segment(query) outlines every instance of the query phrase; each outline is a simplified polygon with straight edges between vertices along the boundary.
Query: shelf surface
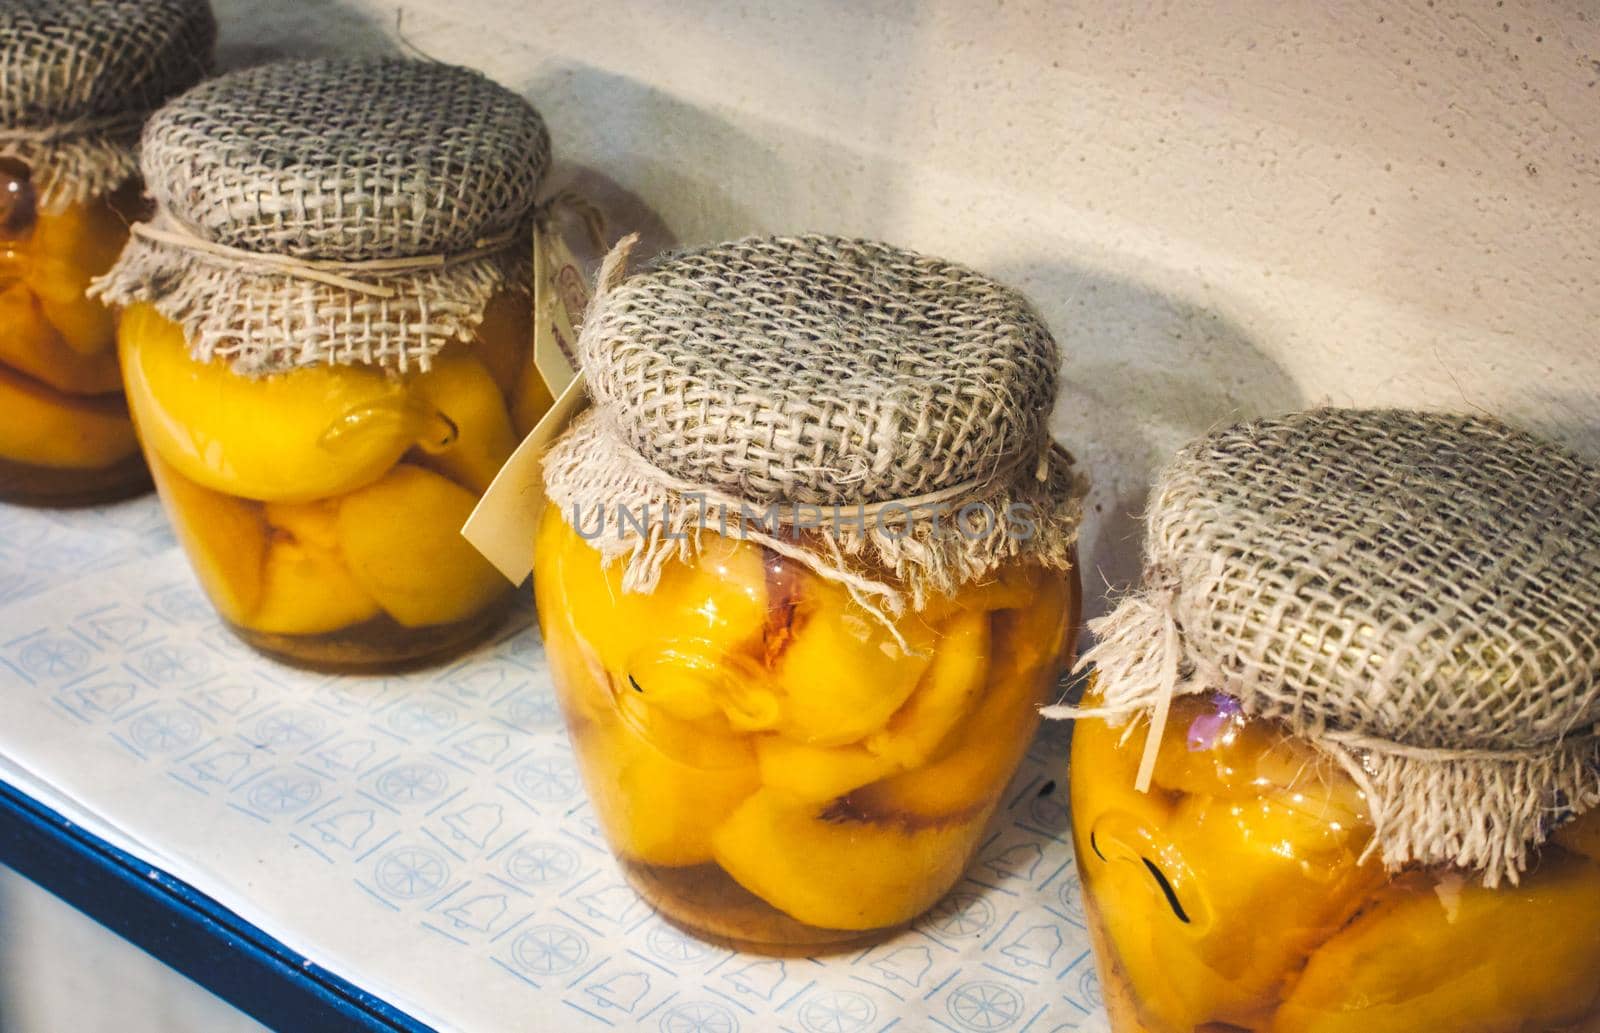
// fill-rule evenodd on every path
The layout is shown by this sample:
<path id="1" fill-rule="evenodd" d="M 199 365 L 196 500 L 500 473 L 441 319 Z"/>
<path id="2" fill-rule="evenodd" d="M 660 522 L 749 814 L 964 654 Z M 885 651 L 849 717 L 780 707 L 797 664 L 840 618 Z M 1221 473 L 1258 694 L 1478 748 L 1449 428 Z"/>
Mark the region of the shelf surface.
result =
<path id="1" fill-rule="evenodd" d="M 676 1033 L 862 1033 L 895 1027 L 974 1033 L 1104 1030 L 1100 991 L 1089 953 L 1065 810 L 1065 729 L 1050 725 L 1031 750 L 965 882 L 911 930 L 871 948 L 820 959 L 766 959 L 696 942 L 663 921 L 627 887 L 601 840 L 574 765 L 530 613 L 522 609 L 495 640 L 449 666 L 392 677 L 330 677 L 286 669 L 250 653 L 223 629 L 202 597 L 152 498 L 108 508 L 57 513 L 0 507 L 0 859 L 274 1028 L 492 1031 L 634 1029 Z"/>

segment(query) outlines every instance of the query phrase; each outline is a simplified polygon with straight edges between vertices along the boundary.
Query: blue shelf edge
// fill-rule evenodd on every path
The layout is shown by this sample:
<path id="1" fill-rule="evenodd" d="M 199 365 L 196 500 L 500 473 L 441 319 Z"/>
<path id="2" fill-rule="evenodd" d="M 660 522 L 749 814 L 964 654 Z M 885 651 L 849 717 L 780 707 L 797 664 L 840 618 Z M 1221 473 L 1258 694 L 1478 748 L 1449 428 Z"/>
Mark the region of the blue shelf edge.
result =
<path id="1" fill-rule="evenodd" d="M 300 1033 L 363 1031 L 433 1033 L 433 1029 L 306 959 L 187 884 L 96 837 L 0 779 L 0 861 L 270 1028 Z"/>

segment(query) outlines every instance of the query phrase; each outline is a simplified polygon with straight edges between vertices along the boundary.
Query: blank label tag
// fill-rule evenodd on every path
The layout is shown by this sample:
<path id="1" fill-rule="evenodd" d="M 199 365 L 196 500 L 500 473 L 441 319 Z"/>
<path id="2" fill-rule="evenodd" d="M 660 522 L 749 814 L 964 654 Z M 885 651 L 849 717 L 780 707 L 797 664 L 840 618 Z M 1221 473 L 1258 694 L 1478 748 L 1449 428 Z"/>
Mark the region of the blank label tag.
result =
<path id="1" fill-rule="evenodd" d="M 531 572 L 535 537 L 546 500 L 542 472 L 544 458 L 553 442 L 589 404 L 582 374 L 575 376 L 546 414 L 501 469 L 462 528 L 462 535 L 513 584 L 521 585 Z"/>

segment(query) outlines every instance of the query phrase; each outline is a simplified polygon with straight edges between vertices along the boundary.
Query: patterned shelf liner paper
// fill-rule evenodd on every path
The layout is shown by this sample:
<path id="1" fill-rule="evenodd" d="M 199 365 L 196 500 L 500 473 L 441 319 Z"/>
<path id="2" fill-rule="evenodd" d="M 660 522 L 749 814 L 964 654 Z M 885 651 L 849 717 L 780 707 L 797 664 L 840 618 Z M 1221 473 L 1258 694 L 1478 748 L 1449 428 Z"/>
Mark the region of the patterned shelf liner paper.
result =
<path id="1" fill-rule="evenodd" d="M 646 1030 L 655 1033 L 864 1033 L 892 1028 L 969 1033 L 1103 1031 L 1107 1029 L 1085 929 L 1066 811 L 1066 723 L 1050 721 L 1021 768 L 967 878 L 915 927 L 867 950 L 816 959 L 771 959 L 734 953 L 687 937 L 660 919 L 626 885 L 604 845 L 578 779 L 530 612 L 519 613 L 495 640 L 452 666 L 397 677 L 359 678 L 307 674 L 264 662 L 231 638 L 206 605 L 152 498 L 99 510 L 55 513 L 0 507 L 0 670 L 10 688 L 0 696 L 0 765 L 21 788 L 71 805 L 72 816 L 124 849 L 190 883 L 316 962 L 440 1030 L 514 1031 L 542 1015 L 560 1030 Z"/>

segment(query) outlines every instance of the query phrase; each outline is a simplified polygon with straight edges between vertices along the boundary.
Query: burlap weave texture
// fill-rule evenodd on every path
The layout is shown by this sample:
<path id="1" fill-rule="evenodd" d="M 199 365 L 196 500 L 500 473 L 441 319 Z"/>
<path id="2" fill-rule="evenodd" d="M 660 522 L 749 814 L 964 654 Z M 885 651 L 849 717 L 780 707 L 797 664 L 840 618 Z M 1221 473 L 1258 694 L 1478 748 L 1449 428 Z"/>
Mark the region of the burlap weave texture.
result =
<path id="1" fill-rule="evenodd" d="M 210 70 L 217 28 L 207 0 L 9 0 L 0 6 L 0 156 L 20 160 L 30 167 L 41 207 L 52 212 L 111 192 L 137 173 L 137 145 L 142 122 L 161 102 L 200 81 Z"/>
<path id="2" fill-rule="evenodd" d="M 150 120 L 143 138 L 141 167 L 159 210 L 153 225 L 194 245 L 136 237 L 101 288 L 112 302 L 149 301 L 184 328 L 196 358 L 226 357 L 243 373 L 264 373 L 323 363 L 369 363 L 401 371 L 424 367 L 449 340 L 469 338 L 494 292 L 528 287 L 531 225 L 537 197 L 550 163 L 550 140 L 542 118 L 527 101 L 471 70 L 424 61 L 361 58 L 282 62 L 223 76 L 180 96 Z M 356 291 L 296 274 L 292 263 L 337 270 L 348 279 L 380 289 L 381 294 Z M 254 256 L 288 260 L 279 268 Z"/>

